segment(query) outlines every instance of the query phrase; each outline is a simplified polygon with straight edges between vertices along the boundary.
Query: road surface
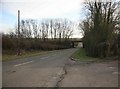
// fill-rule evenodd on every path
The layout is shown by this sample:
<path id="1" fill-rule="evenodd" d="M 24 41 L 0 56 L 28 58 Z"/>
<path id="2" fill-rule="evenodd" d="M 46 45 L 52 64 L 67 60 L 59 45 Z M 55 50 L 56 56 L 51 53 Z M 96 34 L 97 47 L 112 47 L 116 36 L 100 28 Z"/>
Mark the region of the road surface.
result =
<path id="1" fill-rule="evenodd" d="M 57 86 L 57 83 L 60 79 L 61 75 L 64 74 L 64 67 L 66 63 L 69 58 L 77 49 L 75 48 L 73 49 L 68 49 L 56 51 L 54 51 L 45 55 L 33 57 L 26 58 L 18 60 L 17 60 L 6 62 L 3 63 L 3 77 L 2 81 L 3 83 L 3 87 L 53 87 Z"/>
<path id="2" fill-rule="evenodd" d="M 69 60 L 68 66 L 66 66 L 65 71 L 66 69 L 66 74 L 65 74 L 63 79 L 62 80 L 59 84 L 59 86 L 64 87 L 69 87 L 67 86 L 72 87 L 118 87 L 118 61 L 116 60 L 105 61 L 99 62 L 80 62 L 80 61 L 78 62 Z M 119 89 L 117 88 L 109 88 L 112 89 Z"/>
<path id="3" fill-rule="evenodd" d="M 68 58 L 74 53 L 74 52 L 78 50 L 78 48 L 74 48 L 72 49 L 68 49 L 56 51 L 51 52 L 45 55 L 40 56 L 30 57 L 22 59 L 6 62 L 3 63 L 3 83 L 3 87 L 117 87 L 118 85 L 118 61 L 114 60 L 113 61 L 99 62 L 90 63 L 77 61 L 73 61 Z"/>

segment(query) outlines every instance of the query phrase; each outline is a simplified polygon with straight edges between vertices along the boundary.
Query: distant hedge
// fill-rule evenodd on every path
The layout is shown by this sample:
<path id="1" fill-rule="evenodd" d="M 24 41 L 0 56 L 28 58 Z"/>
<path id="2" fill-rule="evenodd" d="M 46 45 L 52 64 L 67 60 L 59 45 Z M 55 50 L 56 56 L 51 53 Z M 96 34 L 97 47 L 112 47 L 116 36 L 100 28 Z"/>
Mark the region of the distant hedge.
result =
<path id="1" fill-rule="evenodd" d="M 40 39 L 30 38 L 29 39 L 25 38 L 21 38 L 20 40 L 19 38 L 19 45 L 20 43 L 19 48 L 22 50 L 56 50 L 69 48 L 73 47 L 71 45 L 71 41 L 69 40 L 64 40 L 60 42 L 59 40 L 51 40 L 47 39 L 46 41 Z M 18 46 L 18 39 L 16 38 L 11 38 L 6 35 L 3 35 L 2 38 L 2 49 L 5 50 L 17 50 Z"/>

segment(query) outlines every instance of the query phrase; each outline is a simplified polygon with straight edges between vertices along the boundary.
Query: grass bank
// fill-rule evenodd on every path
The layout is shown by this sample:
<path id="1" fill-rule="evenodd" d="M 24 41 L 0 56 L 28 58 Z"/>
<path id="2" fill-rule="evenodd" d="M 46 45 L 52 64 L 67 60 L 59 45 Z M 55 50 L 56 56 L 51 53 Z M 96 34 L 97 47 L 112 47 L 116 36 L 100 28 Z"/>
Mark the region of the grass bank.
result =
<path id="1" fill-rule="evenodd" d="M 19 56 L 18 56 L 14 54 L 2 54 L 2 61 L 7 61 L 19 59 L 29 57 L 41 55 L 46 54 L 49 52 L 53 52 L 51 51 L 27 51 L 23 53 Z"/>
<path id="2" fill-rule="evenodd" d="M 87 56 L 84 49 L 82 48 L 81 48 L 75 52 L 71 57 L 72 58 L 75 60 L 80 61 L 97 61 L 98 59 L 99 58 L 95 58 Z"/>

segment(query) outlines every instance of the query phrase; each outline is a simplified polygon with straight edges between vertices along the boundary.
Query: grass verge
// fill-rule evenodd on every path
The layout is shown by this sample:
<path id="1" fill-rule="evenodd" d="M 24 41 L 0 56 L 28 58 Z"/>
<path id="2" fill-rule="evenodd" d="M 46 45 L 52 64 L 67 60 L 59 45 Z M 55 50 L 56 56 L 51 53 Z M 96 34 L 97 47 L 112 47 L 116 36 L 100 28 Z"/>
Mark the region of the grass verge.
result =
<path id="1" fill-rule="evenodd" d="M 99 58 L 95 58 L 87 56 L 84 49 L 82 48 L 81 48 L 75 52 L 71 57 L 72 58 L 75 60 L 80 61 L 97 61 L 98 59 Z"/>
<path id="2" fill-rule="evenodd" d="M 2 61 L 8 61 L 12 60 L 25 58 L 28 57 L 36 56 L 44 54 L 48 54 L 47 53 L 52 51 L 27 51 L 23 53 L 19 56 L 11 54 L 12 55 L 8 54 L 3 54 L 2 57 Z"/>

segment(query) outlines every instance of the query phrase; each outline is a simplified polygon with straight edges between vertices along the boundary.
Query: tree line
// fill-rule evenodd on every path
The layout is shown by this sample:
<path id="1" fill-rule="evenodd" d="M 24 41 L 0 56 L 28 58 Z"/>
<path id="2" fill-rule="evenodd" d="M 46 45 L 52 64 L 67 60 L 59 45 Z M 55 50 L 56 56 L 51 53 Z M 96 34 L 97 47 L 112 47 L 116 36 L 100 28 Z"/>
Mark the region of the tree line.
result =
<path id="1" fill-rule="evenodd" d="M 45 38 L 51 38 L 52 40 L 57 38 L 61 39 L 62 38 L 64 39 L 69 38 L 71 37 L 73 33 L 72 22 L 66 19 L 49 19 L 51 20 L 46 19 L 41 21 L 34 20 L 32 19 L 29 19 L 25 20 L 21 20 L 20 26 L 20 30 L 19 33 L 21 38 L 39 38 L 45 40 Z M 10 32 L 9 35 L 12 37 L 10 38 L 14 37 L 17 37 L 18 35 L 18 30 L 16 26 L 15 30 L 16 29 L 14 32 Z"/>
<path id="2" fill-rule="evenodd" d="M 70 48 L 71 46 L 70 38 L 72 37 L 73 33 L 73 23 L 70 21 L 66 19 L 45 19 L 40 21 L 32 19 L 28 19 L 26 20 L 21 20 L 20 25 L 20 29 L 19 31 L 16 25 L 15 30 L 7 34 L 2 33 L 2 41 L 3 45 L 2 46 L 3 50 L 17 50 L 19 46 L 19 48 L 25 50 L 33 50 L 31 49 L 40 50 L 52 50 L 57 49 Z"/>
<path id="3" fill-rule="evenodd" d="M 88 1 L 85 3 L 85 7 L 84 7 L 87 11 L 86 19 L 81 23 L 78 25 L 82 28 L 83 36 L 83 41 L 85 50 L 87 54 L 88 55 L 94 57 L 99 57 L 103 58 L 104 57 L 108 57 L 118 55 L 120 55 L 120 9 L 119 11 L 120 6 L 120 2 L 98 2 L 96 1 L 92 2 Z"/>

